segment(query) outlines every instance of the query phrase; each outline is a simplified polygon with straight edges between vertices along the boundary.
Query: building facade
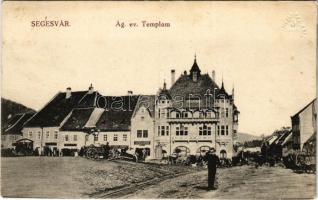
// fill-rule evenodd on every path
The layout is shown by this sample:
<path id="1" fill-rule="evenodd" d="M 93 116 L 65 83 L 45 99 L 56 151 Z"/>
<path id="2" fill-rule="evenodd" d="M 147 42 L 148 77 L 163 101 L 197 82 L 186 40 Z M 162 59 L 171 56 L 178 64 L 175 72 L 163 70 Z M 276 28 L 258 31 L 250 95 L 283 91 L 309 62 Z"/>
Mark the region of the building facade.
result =
<path id="1" fill-rule="evenodd" d="M 7 127 L 5 127 L 3 132 L 1 135 L 1 148 L 7 149 L 8 148 L 14 148 L 16 141 L 18 141 L 23 138 L 22 130 L 23 128 L 24 123 L 34 115 L 34 113 L 30 112 L 31 113 L 26 113 L 18 114 L 12 117 L 9 122 Z"/>
<path id="2" fill-rule="evenodd" d="M 218 155 L 222 158 L 231 158 L 233 154 L 233 144 L 237 134 L 238 122 L 238 116 L 239 112 L 234 103 L 234 89 L 231 96 L 226 92 L 223 82 L 220 88 L 215 82 L 215 74 L 213 70 L 212 78 L 207 74 L 202 74 L 195 58 L 189 74 L 185 71 L 174 83 L 175 77 L 175 71 L 171 70 L 172 82 L 171 89 L 167 89 L 165 82 L 163 87 L 157 94 L 155 105 L 155 157 L 160 158 L 166 154 L 169 155 L 176 153 L 187 155 L 197 155 L 205 153 L 209 148 L 215 148 Z"/>
<path id="3" fill-rule="evenodd" d="M 130 92 L 124 96 L 103 96 L 93 89 L 92 84 L 87 91 L 78 91 L 72 92 L 70 87 L 64 92 L 60 92 L 45 106 L 25 123 L 23 127 L 23 138 L 33 140 L 33 148 L 42 152 L 44 147 L 60 151 L 64 149 L 78 150 L 84 146 L 109 144 L 111 146 L 119 148 L 127 148 L 136 152 L 146 151 L 149 158 L 155 158 L 159 159 L 175 153 L 187 155 L 201 155 L 211 148 L 215 148 L 219 156 L 223 158 L 231 158 L 233 154 L 233 145 L 237 135 L 239 111 L 234 103 L 234 88 L 231 95 L 225 90 L 223 80 L 220 88 L 215 81 L 215 71 L 211 75 L 202 73 L 195 59 L 189 73 L 185 71 L 176 81 L 175 76 L 175 70 L 171 70 L 171 86 L 168 90 L 166 82 L 156 95 L 134 95 Z"/>
<path id="4" fill-rule="evenodd" d="M 294 115 L 291 117 L 292 127 L 293 148 L 296 149 L 303 150 L 304 144 L 309 140 L 313 138 L 315 138 L 317 131 L 317 110 L 316 112 L 317 104 L 317 99 L 315 99 L 312 101 L 302 109 Z"/>

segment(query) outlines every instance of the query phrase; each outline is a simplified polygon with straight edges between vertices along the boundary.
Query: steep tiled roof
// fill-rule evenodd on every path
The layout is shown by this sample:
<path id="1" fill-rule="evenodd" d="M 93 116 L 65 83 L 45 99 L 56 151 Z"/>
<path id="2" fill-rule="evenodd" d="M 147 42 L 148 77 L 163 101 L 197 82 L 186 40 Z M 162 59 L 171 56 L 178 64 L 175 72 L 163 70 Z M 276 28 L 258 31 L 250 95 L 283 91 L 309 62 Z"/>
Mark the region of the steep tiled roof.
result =
<path id="1" fill-rule="evenodd" d="M 21 130 L 22 131 L 24 123 L 34 115 L 35 113 L 32 112 L 28 113 L 18 114 L 12 117 L 9 122 L 7 128 L 6 126 L 4 133 L 3 131 L 3 135 L 10 134 L 19 134 L 23 135 L 22 134 Z"/>
<path id="2" fill-rule="evenodd" d="M 201 100 L 200 102 L 200 106 L 206 106 L 206 99 L 208 99 L 208 103 L 210 104 L 210 100 L 214 99 L 212 98 L 206 98 L 206 95 L 208 90 L 211 95 L 214 95 L 214 88 L 216 88 L 216 94 L 219 88 L 215 82 L 210 78 L 208 74 L 199 75 L 197 81 L 193 81 L 190 75 L 181 75 L 181 76 L 170 89 L 169 91 L 170 95 L 174 98 L 178 97 L 182 97 L 184 105 L 188 105 L 186 100 L 193 99 L 198 99 L 199 96 Z M 180 99 L 182 98 L 178 98 L 178 100 Z"/>
<path id="3" fill-rule="evenodd" d="M 95 108 L 77 108 L 73 110 L 70 116 L 61 128 L 62 131 L 73 131 L 82 130 L 89 119 L 94 109 Z"/>
<path id="4" fill-rule="evenodd" d="M 221 87 L 217 92 L 217 97 L 221 97 L 224 98 L 222 97 L 230 98 L 231 97 L 226 91 L 224 87 L 224 83 L 222 81 L 222 86 Z"/>
<path id="5" fill-rule="evenodd" d="M 131 118 L 136 106 L 139 96 L 135 95 L 130 95 L 132 96 L 122 96 L 114 97 L 108 96 L 106 97 L 107 101 L 107 107 L 103 114 L 101 116 L 96 125 L 96 128 L 101 131 L 128 131 L 130 130 L 131 122 Z"/>
<path id="6" fill-rule="evenodd" d="M 87 92 L 81 99 L 76 107 L 81 107 L 81 108 L 85 107 L 83 108 L 91 107 L 96 105 L 96 102 L 97 98 L 101 96 L 98 92 L 93 92 L 91 93 Z"/>
<path id="7" fill-rule="evenodd" d="M 135 109 L 136 111 L 142 106 L 146 107 L 152 118 L 154 118 L 155 114 L 155 102 L 156 96 L 154 95 L 141 95 L 139 98 Z"/>
<path id="8" fill-rule="evenodd" d="M 48 104 L 37 113 L 27 122 L 26 121 L 25 127 L 47 127 L 60 126 L 60 125 L 73 108 L 80 107 L 91 107 L 95 105 L 95 100 L 97 93 L 97 91 L 90 95 L 86 95 L 88 91 L 78 91 L 76 92 L 72 92 L 70 97 L 66 99 L 66 93 L 62 92 L 58 93 Z"/>

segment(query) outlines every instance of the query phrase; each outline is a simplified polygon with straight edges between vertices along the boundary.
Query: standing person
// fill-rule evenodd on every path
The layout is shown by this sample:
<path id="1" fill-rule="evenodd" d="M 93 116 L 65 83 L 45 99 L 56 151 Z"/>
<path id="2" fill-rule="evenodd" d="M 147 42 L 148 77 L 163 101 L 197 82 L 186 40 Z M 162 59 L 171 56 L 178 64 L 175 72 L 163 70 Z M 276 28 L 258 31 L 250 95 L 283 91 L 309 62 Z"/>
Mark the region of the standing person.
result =
<path id="1" fill-rule="evenodd" d="M 207 152 L 208 170 L 208 190 L 210 190 L 217 189 L 214 186 L 216 172 L 217 166 L 220 162 L 218 157 L 215 153 L 215 149 L 213 148 Z"/>
<path id="2" fill-rule="evenodd" d="M 110 147 L 108 141 L 105 146 L 105 158 L 108 159 L 109 157 Z"/>
<path id="3" fill-rule="evenodd" d="M 142 158 L 145 162 L 146 156 L 146 150 L 147 149 L 143 148 L 142 153 Z"/>

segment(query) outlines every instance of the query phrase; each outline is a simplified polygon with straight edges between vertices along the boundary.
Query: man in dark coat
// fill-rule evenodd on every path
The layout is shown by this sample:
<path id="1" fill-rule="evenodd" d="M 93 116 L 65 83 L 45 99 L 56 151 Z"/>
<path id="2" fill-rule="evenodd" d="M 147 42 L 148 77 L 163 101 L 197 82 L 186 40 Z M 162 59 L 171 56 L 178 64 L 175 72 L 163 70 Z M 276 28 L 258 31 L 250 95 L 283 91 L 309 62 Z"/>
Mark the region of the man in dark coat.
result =
<path id="1" fill-rule="evenodd" d="M 214 185 L 216 172 L 217 166 L 220 162 L 218 157 L 215 153 L 215 149 L 213 147 L 211 150 L 207 152 L 208 170 L 208 190 L 211 190 L 215 189 Z"/>

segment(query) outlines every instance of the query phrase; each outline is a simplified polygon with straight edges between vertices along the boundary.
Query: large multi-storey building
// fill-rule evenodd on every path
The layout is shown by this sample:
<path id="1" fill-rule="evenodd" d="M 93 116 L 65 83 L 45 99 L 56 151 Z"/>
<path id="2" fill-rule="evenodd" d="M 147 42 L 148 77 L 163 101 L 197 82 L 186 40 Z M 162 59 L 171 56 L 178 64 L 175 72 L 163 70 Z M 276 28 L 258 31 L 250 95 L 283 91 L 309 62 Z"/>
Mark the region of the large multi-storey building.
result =
<path id="1" fill-rule="evenodd" d="M 139 151 L 145 149 L 150 158 L 161 158 L 175 152 L 181 154 L 192 155 L 202 153 L 213 147 L 221 157 L 231 158 L 233 154 L 233 142 L 236 137 L 238 125 L 238 111 L 234 103 L 234 89 L 231 95 L 226 92 L 223 82 L 220 88 L 216 83 L 214 70 L 211 77 L 207 74 L 202 74 L 195 58 L 192 68 L 188 74 L 186 70 L 175 82 L 175 70 L 171 70 L 172 86 L 168 89 L 165 82 L 162 89 L 158 91 L 156 95 L 133 95 L 131 91 L 127 96 L 114 97 L 100 95 L 91 85 L 87 91 L 73 92 L 69 88 L 64 92 L 60 92 L 43 108 L 24 124 L 23 131 L 23 137 L 33 141 L 33 148 L 42 151 L 44 147 L 49 147 L 52 151 L 66 149 L 77 150 L 84 146 L 106 144 L 120 148 L 129 148 Z"/>
<path id="2" fill-rule="evenodd" d="M 172 87 L 168 90 L 165 83 L 162 89 L 158 92 L 155 105 L 155 157 L 161 157 L 164 153 L 171 154 L 175 152 L 186 154 L 199 154 L 205 152 L 210 148 L 215 148 L 220 157 L 232 157 L 233 151 L 233 141 L 236 136 L 238 125 L 238 116 L 239 112 L 234 103 L 234 90 L 230 96 L 225 90 L 223 82 L 221 88 L 215 83 L 215 76 L 213 71 L 212 78 L 207 74 L 202 74 L 195 58 L 195 60 L 189 74 L 185 71 L 174 83 L 175 70 L 171 71 L 172 79 Z"/>

